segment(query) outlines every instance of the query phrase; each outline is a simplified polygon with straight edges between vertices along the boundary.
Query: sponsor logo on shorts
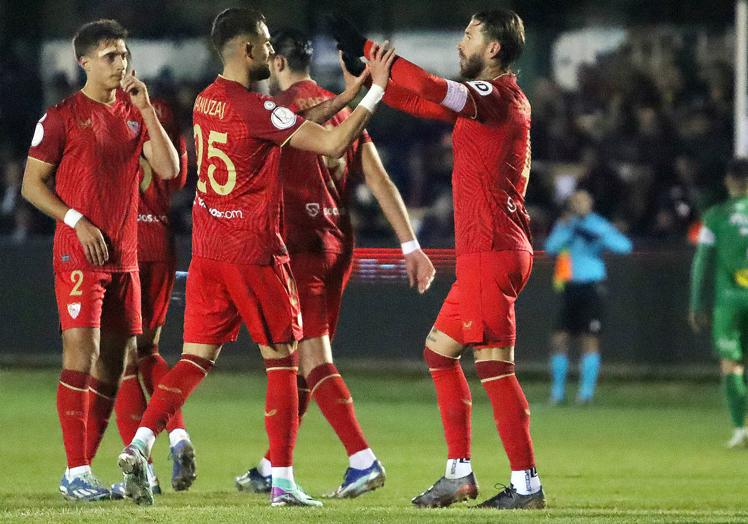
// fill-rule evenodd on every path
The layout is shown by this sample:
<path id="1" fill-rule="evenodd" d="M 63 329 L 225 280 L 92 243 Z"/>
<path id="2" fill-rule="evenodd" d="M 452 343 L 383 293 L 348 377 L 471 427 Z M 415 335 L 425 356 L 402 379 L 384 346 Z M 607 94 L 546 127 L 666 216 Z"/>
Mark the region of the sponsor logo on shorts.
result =
<path id="1" fill-rule="evenodd" d="M 78 317 L 81 310 L 81 303 L 77 302 L 75 303 L 71 303 L 67 305 L 67 310 L 70 316 L 74 319 Z"/>
<path id="2" fill-rule="evenodd" d="M 471 320 L 469 321 L 464 321 L 463 324 L 463 328 L 465 329 L 469 329 L 472 327 L 473 323 L 473 321 Z"/>
<path id="3" fill-rule="evenodd" d="M 277 410 L 276 409 L 272 409 L 272 410 L 264 412 L 265 417 L 271 417 L 277 414 Z"/>
<path id="4" fill-rule="evenodd" d="M 211 216 L 218 218 L 225 219 L 243 219 L 243 211 L 238 209 L 234 210 L 219 210 L 215 208 L 211 208 L 207 207 L 207 206 L 202 198 L 196 196 L 196 200 L 199 206 L 205 208 Z"/>

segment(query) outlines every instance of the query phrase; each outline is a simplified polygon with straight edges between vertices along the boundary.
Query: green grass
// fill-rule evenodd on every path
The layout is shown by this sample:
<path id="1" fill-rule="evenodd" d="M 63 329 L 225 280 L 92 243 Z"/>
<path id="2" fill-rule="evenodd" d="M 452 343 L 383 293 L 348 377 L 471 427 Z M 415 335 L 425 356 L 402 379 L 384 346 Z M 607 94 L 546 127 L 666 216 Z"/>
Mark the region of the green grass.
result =
<path id="1" fill-rule="evenodd" d="M 266 497 L 235 492 L 232 478 L 254 463 L 264 450 L 266 441 L 263 425 L 264 376 L 257 374 L 213 373 L 195 393 L 186 407 L 186 420 L 198 453 L 199 479 L 188 493 L 173 493 L 169 487 L 152 508 L 140 508 L 126 501 L 86 504 L 67 504 L 56 491 L 64 465 L 64 455 L 55 412 L 56 371 L 0 371 L 0 521 L 55 522 L 321 522 L 325 523 L 543 521 L 570 522 L 748 522 L 748 450 L 732 451 L 722 448 L 730 431 L 717 384 L 657 383 L 603 384 L 597 405 L 585 408 L 545 406 L 546 384 L 530 383 L 526 388 L 533 410 L 533 431 L 540 474 L 548 497 L 548 509 L 542 512 L 506 513 L 471 510 L 463 506 L 437 510 L 411 509 L 409 500 L 443 474 L 445 451 L 432 385 L 426 376 L 398 376 L 379 379 L 359 374 L 348 376 L 361 422 L 373 447 L 388 469 L 386 488 L 354 500 L 326 502 L 324 509 L 269 508 Z M 314 406 L 302 424 L 296 455 L 296 476 L 310 493 L 319 494 L 337 486 L 346 466 L 344 450 Z M 472 384 L 474 395 L 473 459 L 482 492 L 480 498 L 494 494 L 493 483 L 508 481 L 508 466 L 495 431 L 485 395 L 478 384 Z M 121 445 L 113 422 L 93 467 L 103 481 L 117 481 L 116 455 Z M 166 439 L 160 439 L 153 453 L 163 485 L 170 485 Z"/>

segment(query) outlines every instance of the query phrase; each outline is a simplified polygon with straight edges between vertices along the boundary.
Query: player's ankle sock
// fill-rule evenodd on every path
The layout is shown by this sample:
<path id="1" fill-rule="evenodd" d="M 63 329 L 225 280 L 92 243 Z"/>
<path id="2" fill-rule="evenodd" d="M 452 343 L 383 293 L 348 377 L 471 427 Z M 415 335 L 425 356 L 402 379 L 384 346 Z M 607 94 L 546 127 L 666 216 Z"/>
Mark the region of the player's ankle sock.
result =
<path id="1" fill-rule="evenodd" d="M 504 361 L 484 360 L 475 363 L 477 373 L 492 405 L 494 419 L 504 447 L 509 460 L 512 471 L 522 471 L 532 469 L 535 464 L 533 447 L 530 435 L 530 415 L 529 406 L 521 387 L 514 373 L 515 367 L 513 363 Z"/>
<path id="2" fill-rule="evenodd" d="M 728 409 L 733 423 L 736 428 L 740 428 L 745 426 L 746 407 L 746 385 L 742 374 L 728 374 L 723 376 L 724 389 L 727 401 Z"/>
<path id="3" fill-rule="evenodd" d="M 136 432 L 130 444 L 138 448 L 143 454 L 145 456 L 150 458 L 152 449 L 155 443 L 156 435 L 150 428 L 144 427 L 139 427 Z"/>
<path id="4" fill-rule="evenodd" d="M 115 401 L 114 408 L 118 430 L 123 443 L 127 444 L 131 441 L 139 425 L 143 414 L 146 408 L 147 402 L 137 375 L 138 370 L 136 365 L 131 365 L 126 368 L 120 383 Z"/>
<path id="5" fill-rule="evenodd" d="M 90 375 L 73 370 L 63 369 L 61 373 L 57 390 L 57 411 L 62 432 L 68 467 L 72 468 L 91 464 L 86 454 L 86 432 L 89 407 L 89 385 Z"/>
<path id="6" fill-rule="evenodd" d="M 184 440 L 190 441 L 189 435 L 184 429 L 179 428 L 169 431 L 169 437 L 170 447 L 174 447 L 180 442 Z"/>
<path id="7" fill-rule="evenodd" d="M 349 467 L 362 470 L 371 467 L 376 460 L 376 456 L 370 448 L 366 448 L 353 454 L 349 456 Z"/>
<path id="8" fill-rule="evenodd" d="M 272 464 L 268 458 L 264 457 L 258 462 L 256 468 L 261 476 L 266 477 L 272 475 Z"/>
<path id="9" fill-rule="evenodd" d="M 335 432 L 350 456 L 369 447 L 362 430 L 356 418 L 352 397 L 343 379 L 333 363 L 324 363 L 311 370 L 306 379 L 311 391 L 311 396 L 317 403 L 322 413 Z"/>
<path id="10" fill-rule="evenodd" d="M 310 398 L 310 391 L 307 383 L 303 376 L 297 374 L 297 386 L 299 407 L 298 408 L 299 425 L 301 424 L 304 415 L 308 407 Z M 270 476 L 270 451 L 268 448 L 266 452 L 258 465 L 258 471 L 261 464 L 265 469 L 260 470 L 260 473 L 264 476 Z M 266 462 L 266 466 L 262 465 Z"/>
<path id="11" fill-rule="evenodd" d="M 277 359 L 264 359 L 268 379 L 265 409 L 265 423 L 270 445 L 270 460 L 275 474 L 276 468 L 287 468 L 293 465 L 293 451 L 298 430 L 298 397 L 296 376 L 298 367 L 298 354 L 294 353 L 289 356 Z"/>
<path id="12" fill-rule="evenodd" d="M 567 353 L 554 353 L 550 359 L 550 366 L 552 382 L 551 389 L 551 400 L 555 402 L 560 402 L 565 399 L 566 383 L 569 365 L 569 359 Z"/>
<path id="13" fill-rule="evenodd" d="M 156 435 L 164 429 L 168 421 L 181 407 L 192 392 L 207 375 L 213 366 L 213 362 L 191 354 L 183 354 L 181 358 L 177 363 L 158 384 L 142 418 L 141 427 L 150 428 Z"/>
<path id="14" fill-rule="evenodd" d="M 87 424 L 87 449 L 86 453 L 89 460 L 93 460 L 95 456 L 108 424 L 114 404 L 117 391 L 117 385 L 102 382 L 92 376 L 89 382 L 89 408 Z"/>
<path id="15" fill-rule="evenodd" d="M 448 458 L 470 458 L 471 413 L 472 405 L 472 397 L 459 358 L 446 357 L 426 348 L 423 353 L 424 359 L 428 366 L 436 391 L 437 401 L 443 426 L 448 449 Z"/>
<path id="16" fill-rule="evenodd" d="M 295 486 L 295 482 L 293 470 L 292 465 L 287 467 L 272 467 L 271 476 L 272 474 L 272 485 L 279 485 L 284 488 L 289 489 Z"/>
<path id="17" fill-rule="evenodd" d="M 520 495 L 528 495 L 538 492 L 541 488 L 541 483 L 535 467 L 532 467 L 524 470 L 514 471 L 511 472 L 511 479 L 510 481 L 512 485 Z"/>
<path id="18" fill-rule="evenodd" d="M 170 370 L 168 364 L 159 353 L 157 344 L 153 344 L 150 349 L 151 354 L 143 358 L 138 361 L 138 369 L 144 385 L 148 394 L 152 396 L 155 387 L 160 383 L 163 378 Z M 184 429 L 185 425 L 181 409 L 180 409 L 170 418 L 165 429 L 170 432 L 176 429 Z"/>
<path id="19" fill-rule="evenodd" d="M 580 381 L 578 395 L 578 399 L 584 401 L 588 401 L 592 399 L 594 395 L 597 383 L 600 367 L 601 360 L 600 353 L 596 352 L 588 352 L 581 357 L 580 366 Z"/>
<path id="20" fill-rule="evenodd" d="M 83 465 L 85 466 L 80 466 L 66 469 L 65 475 L 68 480 L 72 480 L 72 479 L 83 475 L 92 472 L 90 465 Z"/>
<path id="21" fill-rule="evenodd" d="M 464 477 L 472 473 L 472 469 L 471 460 L 468 458 L 457 458 L 455 459 L 448 459 L 447 462 L 444 476 L 448 479 L 456 479 Z"/>

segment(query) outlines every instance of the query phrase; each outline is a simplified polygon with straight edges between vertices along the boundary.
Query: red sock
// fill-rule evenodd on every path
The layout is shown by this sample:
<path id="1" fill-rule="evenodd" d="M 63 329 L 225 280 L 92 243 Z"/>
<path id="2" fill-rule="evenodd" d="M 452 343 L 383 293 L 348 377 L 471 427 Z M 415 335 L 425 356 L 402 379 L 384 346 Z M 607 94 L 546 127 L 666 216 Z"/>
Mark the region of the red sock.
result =
<path id="1" fill-rule="evenodd" d="M 67 460 L 67 466 L 71 468 L 91 464 L 86 454 L 86 430 L 89 405 L 89 393 L 88 388 L 90 375 L 72 370 L 63 369 L 60 376 L 57 392 L 57 408 Z"/>
<path id="2" fill-rule="evenodd" d="M 533 446 L 530 434 L 530 415 L 529 406 L 521 387 L 514 373 L 515 369 L 514 363 L 488 360 L 475 362 L 476 370 L 489 397 L 494 412 L 494 420 L 513 471 L 517 471 L 529 469 L 535 466 Z"/>
<path id="3" fill-rule="evenodd" d="M 154 344 L 151 349 L 151 355 L 141 359 L 138 363 L 138 369 L 144 385 L 149 395 L 153 396 L 154 386 L 159 384 L 165 375 L 169 372 L 169 368 L 168 364 L 158 352 L 158 345 Z M 175 429 L 185 429 L 181 408 L 170 418 L 165 429 L 170 432 Z"/>
<path id="4" fill-rule="evenodd" d="M 191 393 L 205 377 L 213 366 L 213 362 L 190 354 L 183 354 L 181 358 L 176 364 L 162 379 L 157 385 L 144 414 L 140 426 L 150 428 L 157 435 L 165 428 L 168 421 L 182 406 Z"/>
<path id="5" fill-rule="evenodd" d="M 303 376 L 297 374 L 298 405 L 298 409 L 299 425 L 300 425 L 309 403 L 309 395 L 310 391 L 306 381 Z M 268 449 L 263 457 L 269 461 L 270 461 L 270 450 Z"/>
<path id="6" fill-rule="evenodd" d="M 297 385 L 298 354 L 294 353 L 288 357 L 264 360 L 268 379 L 267 386 L 265 412 L 265 424 L 270 446 L 270 460 L 273 467 L 288 467 L 293 465 L 293 455 L 298 429 L 298 411 L 299 403 Z"/>
<path id="7" fill-rule="evenodd" d="M 312 397 L 317 403 L 322 413 L 333 428 L 346 450 L 348 456 L 369 447 L 355 415 L 353 400 L 345 383 L 334 364 L 326 363 L 316 367 L 308 374 L 307 379 Z"/>
<path id="8" fill-rule="evenodd" d="M 471 458 L 471 420 L 472 400 L 471 393 L 462 368 L 459 359 L 446 357 L 426 348 L 423 354 L 436 389 L 437 401 L 440 412 L 448 449 L 448 459 Z"/>
<path id="9" fill-rule="evenodd" d="M 144 393 L 138 378 L 138 369 L 136 365 L 129 365 L 125 370 L 117 394 L 114 407 L 118 430 L 123 443 L 129 444 L 134 436 L 137 429 L 139 427 L 142 416 L 146 409 L 147 403 Z"/>
<path id="10" fill-rule="evenodd" d="M 86 441 L 87 445 L 87 456 L 91 462 L 96 454 L 108 424 L 114 404 L 117 391 L 117 385 L 104 383 L 91 376 L 89 383 L 89 404 Z"/>

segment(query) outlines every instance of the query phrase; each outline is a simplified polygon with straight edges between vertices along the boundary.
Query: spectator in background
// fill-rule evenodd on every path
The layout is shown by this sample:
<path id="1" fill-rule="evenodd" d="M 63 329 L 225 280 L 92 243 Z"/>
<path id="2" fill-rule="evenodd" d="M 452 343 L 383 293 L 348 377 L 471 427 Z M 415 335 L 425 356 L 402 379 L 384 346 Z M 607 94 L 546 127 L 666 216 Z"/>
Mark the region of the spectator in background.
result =
<path id="1" fill-rule="evenodd" d="M 623 254 L 631 253 L 632 243 L 603 217 L 593 212 L 593 199 L 587 191 L 580 190 L 569 198 L 567 215 L 557 222 L 546 242 L 545 249 L 549 254 L 557 256 L 557 269 L 558 285 L 563 287 L 562 307 L 555 332 L 552 336 L 551 374 L 552 378 L 551 403 L 555 405 L 565 401 L 566 381 L 569 364 L 568 355 L 572 338 L 578 338 L 582 353 L 580 361 L 580 380 L 576 403 L 588 405 L 593 399 L 600 367 L 600 346 L 599 341 L 602 325 L 603 305 L 602 284 L 607 276 L 602 254 L 607 251 Z"/>

